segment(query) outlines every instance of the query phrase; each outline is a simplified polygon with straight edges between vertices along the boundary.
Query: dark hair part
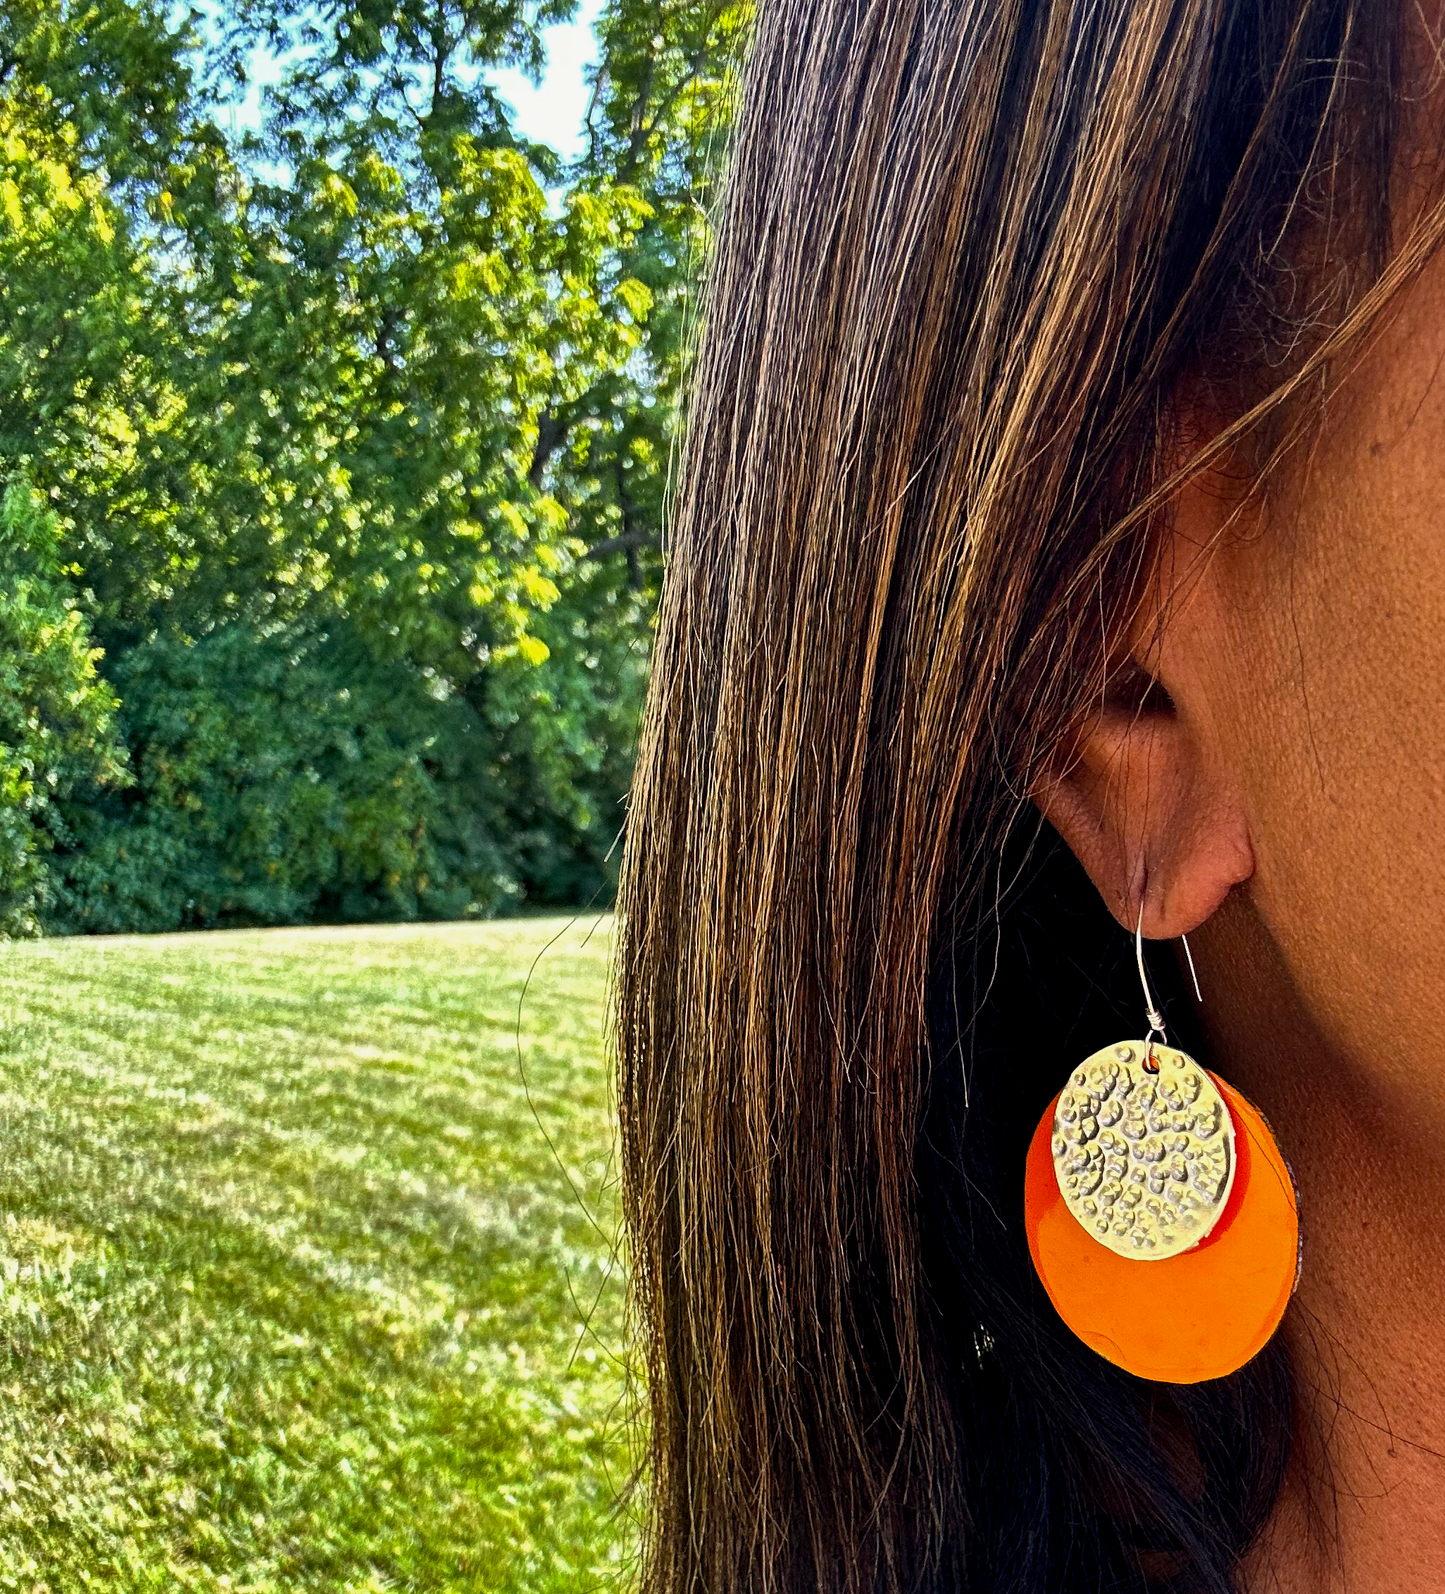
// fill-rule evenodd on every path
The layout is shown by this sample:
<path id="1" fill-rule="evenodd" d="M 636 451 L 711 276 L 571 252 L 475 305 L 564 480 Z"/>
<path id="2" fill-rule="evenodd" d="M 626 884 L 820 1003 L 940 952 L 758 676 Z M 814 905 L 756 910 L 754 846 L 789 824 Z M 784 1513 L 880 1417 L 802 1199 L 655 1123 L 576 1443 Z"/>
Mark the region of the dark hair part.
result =
<path id="1" fill-rule="evenodd" d="M 650 1518 L 643 1583 L 649 1594 L 894 1590 L 1226 1590 L 1278 1492 L 1292 1418 L 1288 1369 L 1276 1348 L 1231 1379 L 1183 1390 L 1143 1384 L 1104 1364 L 1063 1329 L 1035 1283 L 1021 1231 L 1026 1137 L 1075 1059 L 1140 1025 L 1121 936 L 1067 853 L 1037 839 L 1025 793 L 1104 685 L 1112 642 L 1130 618 L 1177 458 L 1176 398 L 1185 379 L 1235 419 L 1224 435 L 1282 444 L 1340 353 L 1434 247 L 1438 217 L 1392 238 L 1399 48 L 1395 6 L 1362 0 L 774 0 L 761 11 L 714 263 L 624 872 L 617 1009 L 625 1204 L 650 1403 Z"/>

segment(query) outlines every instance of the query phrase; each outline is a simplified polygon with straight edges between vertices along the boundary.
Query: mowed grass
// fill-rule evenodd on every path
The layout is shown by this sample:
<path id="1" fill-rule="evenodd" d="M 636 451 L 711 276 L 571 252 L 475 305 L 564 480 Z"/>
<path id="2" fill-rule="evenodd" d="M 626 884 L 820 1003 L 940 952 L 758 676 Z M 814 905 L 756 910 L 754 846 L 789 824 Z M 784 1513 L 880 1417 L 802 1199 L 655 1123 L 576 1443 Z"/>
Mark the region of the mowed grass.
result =
<path id="1" fill-rule="evenodd" d="M 602 1044 L 609 921 L 587 919 L 58 941 L 0 946 L 0 1588 L 31 1591 L 188 1589 L 241 1591 L 484 1590 L 489 1594 L 626 1587 L 631 1519 L 614 1508 L 629 1469 L 609 1083 Z"/>

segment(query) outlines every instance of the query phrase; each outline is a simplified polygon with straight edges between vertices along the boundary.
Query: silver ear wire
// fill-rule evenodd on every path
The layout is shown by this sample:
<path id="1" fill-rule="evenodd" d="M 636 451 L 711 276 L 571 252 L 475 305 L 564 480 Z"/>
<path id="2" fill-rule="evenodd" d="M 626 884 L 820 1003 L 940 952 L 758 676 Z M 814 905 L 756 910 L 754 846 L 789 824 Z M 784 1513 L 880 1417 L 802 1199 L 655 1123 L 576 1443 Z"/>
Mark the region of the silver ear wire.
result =
<path id="1" fill-rule="evenodd" d="M 1141 897 L 1138 921 L 1136 927 L 1136 960 L 1144 996 L 1149 1028 L 1145 1037 L 1147 1055 L 1151 1055 L 1154 1035 L 1167 1046 L 1167 1036 L 1163 1015 L 1156 1006 L 1148 980 L 1143 957 L 1142 936 L 1143 901 Z M 1202 1006 L 1202 995 L 1186 935 L 1181 937 L 1197 999 Z"/>
<path id="2" fill-rule="evenodd" d="M 1152 1048 L 1153 1038 L 1156 1034 L 1161 1041 L 1167 1044 L 1167 1035 L 1163 1016 L 1156 1006 L 1148 981 L 1142 952 L 1142 932 L 1143 902 L 1141 897 L 1138 922 L 1136 928 L 1136 960 L 1145 1000 L 1146 1013 L 1149 1023 L 1149 1029 L 1145 1037 L 1146 1047 Z"/>
<path id="3" fill-rule="evenodd" d="M 1184 949 L 1196 995 L 1196 999 L 1202 1006 L 1202 997 L 1196 972 L 1186 935 L 1182 935 L 1181 939 Z"/>

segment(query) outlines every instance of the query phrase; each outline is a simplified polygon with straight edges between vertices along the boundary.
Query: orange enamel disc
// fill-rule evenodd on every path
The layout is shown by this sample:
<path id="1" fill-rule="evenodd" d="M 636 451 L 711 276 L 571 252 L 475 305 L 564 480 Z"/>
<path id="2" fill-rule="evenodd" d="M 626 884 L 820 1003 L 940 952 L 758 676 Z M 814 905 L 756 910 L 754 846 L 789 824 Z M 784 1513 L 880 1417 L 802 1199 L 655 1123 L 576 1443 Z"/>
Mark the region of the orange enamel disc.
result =
<path id="1" fill-rule="evenodd" d="M 1236 1177 L 1226 1205 L 1207 1237 L 1190 1251 L 1161 1260 L 1141 1261 L 1119 1255 L 1097 1242 L 1063 1204 L 1051 1154 L 1054 1102 L 1045 1112 L 1031 1142 L 1026 1168 L 1025 1217 L 1029 1249 L 1043 1286 L 1064 1323 L 1098 1354 L 1136 1376 L 1160 1382 L 1193 1383 L 1224 1376 L 1244 1365 L 1267 1343 L 1280 1321 L 1298 1279 L 1299 1226 L 1296 1191 L 1287 1165 L 1263 1117 L 1244 1097 L 1211 1073 L 1232 1114 L 1235 1130 Z"/>

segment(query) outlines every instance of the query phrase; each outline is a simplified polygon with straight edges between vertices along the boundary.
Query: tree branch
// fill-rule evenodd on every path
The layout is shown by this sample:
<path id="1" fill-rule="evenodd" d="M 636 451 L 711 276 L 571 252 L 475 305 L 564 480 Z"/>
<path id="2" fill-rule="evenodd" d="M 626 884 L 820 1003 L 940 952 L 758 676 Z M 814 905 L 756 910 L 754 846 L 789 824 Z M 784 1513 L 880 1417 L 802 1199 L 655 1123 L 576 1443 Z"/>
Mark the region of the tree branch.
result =
<path id="1" fill-rule="evenodd" d="M 540 490 L 546 466 L 564 443 L 570 429 L 570 423 L 561 419 L 550 408 L 539 412 L 537 419 L 537 438 L 527 475 L 532 486 Z"/>
<path id="2" fill-rule="evenodd" d="M 589 559 L 601 559 L 615 553 L 627 551 L 634 552 L 643 548 L 661 549 L 661 541 L 657 534 L 643 531 L 630 531 L 604 539 L 586 549 L 583 557 Z"/>

